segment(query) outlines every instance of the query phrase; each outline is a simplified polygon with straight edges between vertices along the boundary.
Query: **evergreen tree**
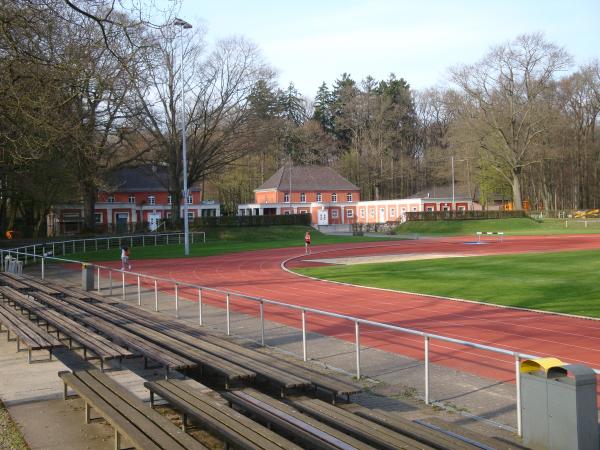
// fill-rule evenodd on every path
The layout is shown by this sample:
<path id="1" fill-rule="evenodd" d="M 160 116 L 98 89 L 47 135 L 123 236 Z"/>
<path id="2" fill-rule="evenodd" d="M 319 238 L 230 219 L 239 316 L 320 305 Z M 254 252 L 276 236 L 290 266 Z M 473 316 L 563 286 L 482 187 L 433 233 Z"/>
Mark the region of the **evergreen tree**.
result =
<path id="1" fill-rule="evenodd" d="M 334 129 L 333 123 L 332 100 L 332 95 L 328 88 L 327 84 L 324 81 L 318 90 L 315 98 L 313 120 L 317 121 L 321 125 L 322 129 L 328 133 L 333 133 Z"/>

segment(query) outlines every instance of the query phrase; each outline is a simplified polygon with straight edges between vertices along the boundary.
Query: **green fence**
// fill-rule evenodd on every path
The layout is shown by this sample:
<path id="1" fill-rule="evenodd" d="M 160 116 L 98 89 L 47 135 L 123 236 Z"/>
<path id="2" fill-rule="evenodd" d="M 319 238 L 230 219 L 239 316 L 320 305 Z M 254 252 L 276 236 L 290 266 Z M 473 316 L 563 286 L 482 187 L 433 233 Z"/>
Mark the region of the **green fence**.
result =
<path id="1" fill-rule="evenodd" d="M 496 210 L 492 211 L 486 210 L 481 211 L 433 211 L 407 212 L 406 217 L 408 221 L 427 221 L 450 220 L 470 220 L 493 219 L 518 218 L 524 218 L 529 217 L 526 211 L 521 210 L 515 211 L 500 211 Z"/>

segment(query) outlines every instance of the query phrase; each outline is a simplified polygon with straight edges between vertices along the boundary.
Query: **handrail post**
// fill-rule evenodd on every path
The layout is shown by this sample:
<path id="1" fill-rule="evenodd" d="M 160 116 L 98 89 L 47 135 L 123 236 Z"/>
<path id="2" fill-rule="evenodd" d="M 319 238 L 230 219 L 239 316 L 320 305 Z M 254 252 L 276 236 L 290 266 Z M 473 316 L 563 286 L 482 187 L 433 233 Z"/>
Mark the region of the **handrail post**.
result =
<path id="1" fill-rule="evenodd" d="M 123 301 L 125 301 L 126 295 L 125 278 L 125 273 L 126 272 L 122 271 L 122 297 Z"/>
<path id="2" fill-rule="evenodd" d="M 113 294 L 113 290 L 112 273 L 112 269 L 109 269 L 109 295 L 112 296 Z"/>
<path id="3" fill-rule="evenodd" d="M 178 320 L 179 316 L 179 300 L 178 285 L 179 284 L 175 283 L 175 316 Z"/>
<path id="4" fill-rule="evenodd" d="M 229 337 L 230 333 L 230 296 L 228 292 L 226 295 L 226 333 Z"/>
<path id="5" fill-rule="evenodd" d="M 429 382 L 429 343 L 430 339 L 428 335 L 424 335 L 424 367 L 425 372 L 424 376 L 425 386 L 425 403 L 430 405 Z"/>
<path id="6" fill-rule="evenodd" d="M 4 263 L 4 251 L 2 250 L 0 250 L 0 269 L 1 267 L 2 271 L 6 271 Z"/>
<path id="7" fill-rule="evenodd" d="M 154 283 L 154 288 L 155 306 L 155 312 L 157 312 L 159 311 L 158 298 L 158 294 L 157 281 L 155 278 Z"/>
<path id="8" fill-rule="evenodd" d="M 42 254 L 41 261 L 41 279 L 44 280 L 45 278 L 45 258 Z"/>
<path id="9" fill-rule="evenodd" d="M 522 435 L 522 427 L 521 404 L 521 385 L 520 362 L 520 358 L 518 353 L 515 353 L 515 367 L 516 385 L 517 419 L 517 433 L 520 438 Z"/>
<path id="10" fill-rule="evenodd" d="M 86 239 L 83 239 L 83 253 L 86 253 Z"/>
<path id="11" fill-rule="evenodd" d="M 260 304 L 260 318 L 261 338 L 261 346 L 265 347 L 265 337 L 264 316 L 264 303 L 261 299 Z"/>
<path id="12" fill-rule="evenodd" d="M 301 314 L 302 320 L 302 339 L 303 357 L 303 361 L 306 362 L 307 360 L 307 350 L 306 329 L 306 312 L 303 308 Z"/>
<path id="13" fill-rule="evenodd" d="M 199 313 L 199 325 L 202 326 L 203 324 L 203 319 L 202 315 L 203 311 L 203 306 L 202 289 L 198 289 L 198 293 Z"/>
<path id="14" fill-rule="evenodd" d="M 137 279 L 137 286 L 138 302 L 138 306 L 141 306 L 141 286 L 140 277 L 138 274 Z"/>
<path id="15" fill-rule="evenodd" d="M 356 377 L 359 381 L 361 377 L 361 376 L 360 343 L 360 325 L 359 321 L 355 321 L 355 339 L 356 361 Z"/>

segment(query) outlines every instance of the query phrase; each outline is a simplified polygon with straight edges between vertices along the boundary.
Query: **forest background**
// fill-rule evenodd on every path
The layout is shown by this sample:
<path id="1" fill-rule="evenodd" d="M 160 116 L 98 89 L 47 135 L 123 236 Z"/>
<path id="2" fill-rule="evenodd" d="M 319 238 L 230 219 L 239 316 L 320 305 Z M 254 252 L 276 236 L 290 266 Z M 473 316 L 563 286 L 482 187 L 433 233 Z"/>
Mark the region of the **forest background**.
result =
<path id="1" fill-rule="evenodd" d="M 253 42 L 240 35 L 211 42 L 201 24 L 188 30 L 173 26 L 175 8 L 161 11 L 143 2 L 40 0 L 0 1 L 0 188 L 0 229 L 13 229 L 18 218 L 35 233 L 44 233 L 45 216 L 54 203 L 83 202 L 87 227 L 93 230 L 93 211 L 98 191 L 117 188 L 106 183 L 106 173 L 126 165 L 153 164 L 167 167 L 174 212 L 182 197 L 181 119 L 183 114 L 187 131 L 189 184 L 201 184 L 206 197 L 220 200 L 224 214 L 234 214 L 238 203 L 253 201 L 253 191 L 282 165 L 320 164 L 330 166 L 361 188 L 363 200 L 403 198 L 422 190 L 448 185 L 452 179 L 452 161 L 457 187 L 485 204 L 498 194 L 511 201 L 518 210 L 526 199 L 533 208 L 549 212 L 600 207 L 600 145 L 597 128 L 600 109 L 600 63 L 595 59 L 575 68 L 569 50 L 547 40 L 542 33 L 524 34 L 490 48 L 478 61 L 449 68 L 446 86 L 414 90 L 400 72 L 379 80 L 369 76 L 358 80 L 341 68 L 337 80 L 327 80 L 308 98 L 291 84 L 280 87 L 275 71 Z M 182 113 L 181 92 L 185 92 L 185 107 Z"/>

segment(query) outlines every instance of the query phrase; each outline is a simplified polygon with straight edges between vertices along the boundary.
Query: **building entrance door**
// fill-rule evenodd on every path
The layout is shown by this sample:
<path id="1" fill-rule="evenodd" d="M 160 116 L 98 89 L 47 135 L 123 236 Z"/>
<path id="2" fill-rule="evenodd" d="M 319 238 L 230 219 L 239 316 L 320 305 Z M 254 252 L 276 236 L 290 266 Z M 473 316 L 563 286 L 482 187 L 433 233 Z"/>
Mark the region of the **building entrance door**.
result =
<path id="1" fill-rule="evenodd" d="M 380 223 L 384 223 L 386 222 L 385 213 L 385 208 L 380 208 L 379 215 L 379 221 Z"/>
<path id="2" fill-rule="evenodd" d="M 318 211 L 318 225 L 328 225 L 328 211 L 326 210 L 322 210 Z"/>
<path id="3" fill-rule="evenodd" d="M 161 218 L 160 214 L 148 214 L 148 226 L 150 231 L 156 231 L 159 225 L 160 220 Z"/>
<path id="4" fill-rule="evenodd" d="M 117 233 L 124 233 L 128 232 L 128 224 L 129 214 L 127 213 L 116 213 L 115 217 L 116 221 L 116 229 Z"/>

